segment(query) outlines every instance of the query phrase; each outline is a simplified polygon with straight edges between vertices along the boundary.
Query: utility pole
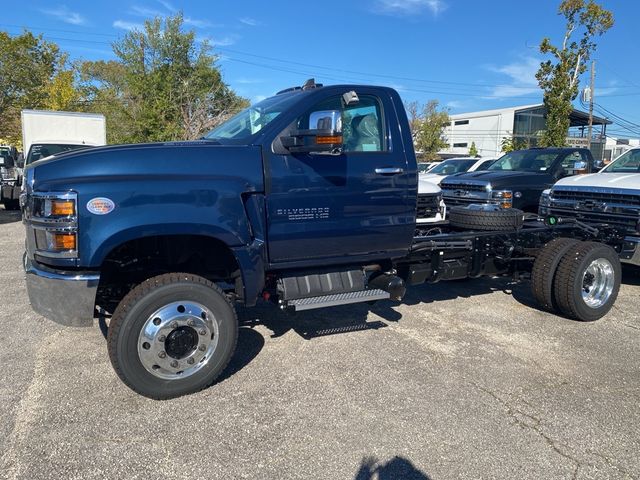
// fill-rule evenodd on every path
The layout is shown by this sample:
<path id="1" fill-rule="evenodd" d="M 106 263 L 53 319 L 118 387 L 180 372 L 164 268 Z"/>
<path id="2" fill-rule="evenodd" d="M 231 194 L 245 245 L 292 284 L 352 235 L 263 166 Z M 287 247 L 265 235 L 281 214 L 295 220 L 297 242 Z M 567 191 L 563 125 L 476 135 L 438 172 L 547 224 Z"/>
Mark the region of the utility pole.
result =
<path id="1" fill-rule="evenodd" d="M 595 60 L 593 60 L 591 64 L 590 82 L 589 109 L 588 134 L 588 148 L 591 149 L 593 119 L 594 92 L 595 76 Z"/>

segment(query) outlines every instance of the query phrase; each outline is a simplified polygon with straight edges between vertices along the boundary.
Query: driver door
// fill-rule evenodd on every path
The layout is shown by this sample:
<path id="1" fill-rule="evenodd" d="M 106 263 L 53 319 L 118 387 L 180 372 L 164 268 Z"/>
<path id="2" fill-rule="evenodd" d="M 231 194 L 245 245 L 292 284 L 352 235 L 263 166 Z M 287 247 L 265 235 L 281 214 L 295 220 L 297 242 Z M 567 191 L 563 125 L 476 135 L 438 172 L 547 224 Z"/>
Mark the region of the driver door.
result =
<path id="1" fill-rule="evenodd" d="M 301 153 L 280 155 L 270 154 L 267 164 L 269 170 L 270 184 L 267 197 L 268 249 L 271 264 L 315 265 L 336 262 L 344 263 L 371 258 L 385 258 L 403 255 L 410 245 L 415 226 L 415 207 L 416 173 L 409 165 L 403 148 L 394 107 L 390 98 L 378 95 L 372 90 L 362 89 L 357 92 L 358 103 L 345 106 L 342 95 L 336 95 L 321 101 L 297 120 L 297 129 L 320 128 L 309 121 L 318 117 L 314 112 L 322 112 L 339 111 L 342 124 L 344 150 L 338 154 L 317 154 Z"/>

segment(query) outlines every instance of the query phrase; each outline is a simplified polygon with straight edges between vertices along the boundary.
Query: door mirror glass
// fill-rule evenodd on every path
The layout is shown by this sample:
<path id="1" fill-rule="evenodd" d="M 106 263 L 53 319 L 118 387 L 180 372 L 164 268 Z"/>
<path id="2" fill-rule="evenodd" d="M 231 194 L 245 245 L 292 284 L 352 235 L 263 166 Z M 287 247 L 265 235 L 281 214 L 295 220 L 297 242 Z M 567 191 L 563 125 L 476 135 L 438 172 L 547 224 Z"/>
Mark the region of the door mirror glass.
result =
<path id="1" fill-rule="evenodd" d="M 342 153 L 343 140 L 342 133 L 342 115 L 340 110 L 320 110 L 309 113 L 308 124 L 309 128 L 305 129 L 294 129 L 290 131 L 288 136 L 284 136 L 280 138 L 283 146 L 291 153 L 305 153 L 339 155 Z"/>
<path id="2" fill-rule="evenodd" d="M 324 110 L 311 113 L 309 119 L 309 129 L 314 130 L 330 130 L 334 132 L 342 132 L 342 119 L 341 112 L 337 110 Z"/>

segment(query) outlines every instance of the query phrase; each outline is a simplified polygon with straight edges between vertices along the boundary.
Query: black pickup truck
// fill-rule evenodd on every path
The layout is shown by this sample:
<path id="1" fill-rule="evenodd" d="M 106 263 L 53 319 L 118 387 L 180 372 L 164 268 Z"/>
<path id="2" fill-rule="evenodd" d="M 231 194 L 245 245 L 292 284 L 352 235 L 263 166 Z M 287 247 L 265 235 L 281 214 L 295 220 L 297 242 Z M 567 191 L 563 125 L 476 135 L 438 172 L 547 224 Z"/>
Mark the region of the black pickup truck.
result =
<path id="1" fill-rule="evenodd" d="M 541 193 L 562 178 L 577 174 L 592 173 L 597 167 L 589 149 L 579 148 L 534 148 L 507 153 L 490 166 L 488 170 L 450 175 L 441 183 L 444 199 L 447 206 L 478 204 L 492 204 L 504 208 L 515 208 L 530 212 L 537 212 Z"/>

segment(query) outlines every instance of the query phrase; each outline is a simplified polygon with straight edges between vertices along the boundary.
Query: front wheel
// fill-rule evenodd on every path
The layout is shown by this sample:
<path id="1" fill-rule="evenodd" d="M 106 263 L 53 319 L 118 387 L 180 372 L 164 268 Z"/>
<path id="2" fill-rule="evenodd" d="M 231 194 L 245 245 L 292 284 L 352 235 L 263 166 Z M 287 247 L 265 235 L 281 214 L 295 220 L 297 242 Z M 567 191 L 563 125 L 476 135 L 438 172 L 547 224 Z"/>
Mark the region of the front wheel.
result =
<path id="1" fill-rule="evenodd" d="M 236 346 L 238 330 L 237 318 L 233 306 L 224 294 L 216 285 L 201 277 L 185 273 L 172 273 L 154 277 L 135 287 L 118 305 L 110 322 L 107 340 L 110 359 L 115 371 L 124 383 L 139 394 L 156 399 L 167 399 L 196 392 L 212 384 L 229 362 Z"/>

